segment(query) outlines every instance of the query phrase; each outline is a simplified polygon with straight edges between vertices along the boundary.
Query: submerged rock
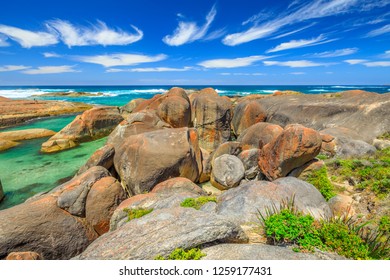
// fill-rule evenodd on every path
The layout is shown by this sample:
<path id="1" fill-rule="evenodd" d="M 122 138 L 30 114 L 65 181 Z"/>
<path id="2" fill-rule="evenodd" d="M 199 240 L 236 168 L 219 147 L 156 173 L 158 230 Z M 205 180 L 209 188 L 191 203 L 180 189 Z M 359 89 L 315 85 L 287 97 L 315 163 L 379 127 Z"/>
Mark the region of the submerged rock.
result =
<path id="1" fill-rule="evenodd" d="M 4 199 L 5 195 L 4 194 L 2 184 L 0 179 L 0 202 Z"/>
<path id="2" fill-rule="evenodd" d="M 190 208 L 179 208 L 156 210 L 138 219 L 133 219 L 118 229 L 102 236 L 93 243 L 81 254 L 75 259 L 88 259 L 92 260 L 96 259 L 115 260 L 152 260 L 159 255 L 166 257 L 177 248 L 189 249 L 214 242 L 247 242 L 247 237 L 239 226 L 219 216 Z"/>
<path id="3" fill-rule="evenodd" d="M 6 140 L 4 140 L 0 139 L 0 152 L 3 151 L 4 151 L 19 145 L 20 143 L 12 141 Z"/>
<path id="4" fill-rule="evenodd" d="M 19 141 L 32 139 L 39 138 L 48 137 L 54 135 L 55 133 L 54 131 L 46 129 L 26 129 L 22 130 L 10 131 L 4 132 L 0 132 L 0 139 L 12 141 Z"/>

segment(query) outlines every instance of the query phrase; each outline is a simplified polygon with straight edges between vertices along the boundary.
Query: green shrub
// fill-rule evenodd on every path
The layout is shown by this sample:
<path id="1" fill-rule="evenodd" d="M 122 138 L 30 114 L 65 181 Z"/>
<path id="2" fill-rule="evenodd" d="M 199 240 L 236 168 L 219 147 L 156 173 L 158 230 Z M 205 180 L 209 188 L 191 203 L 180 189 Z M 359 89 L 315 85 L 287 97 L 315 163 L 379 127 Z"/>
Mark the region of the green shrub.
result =
<path id="1" fill-rule="evenodd" d="M 166 258 L 165 258 L 161 256 L 160 255 L 155 258 L 155 260 L 198 260 L 202 258 L 204 256 L 206 256 L 206 254 L 202 253 L 200 249 L 198 248 L 194 248 L 187 250 L 185 250 L 181 248 L 177 248 Z"/>
<path id="2" fill-rule="evenodd" d="M 153 208 L 150 209 L 140 208 L 131 209 L 125 208 L 123 211 L 127 213 L 128 218 L 127 222 L 128 221 L 135 219 L 141 218 L 141 217 L 146 215 L 152 212 L 153 210 Z"/>
<path id="3" fill-rule="evenodd" d="M 334 192 L 334 187 L 330 181 L 328 177 L 327 168 L 324 166 L 318 170 L 314 171 L 310 174 L 308 176 L 306 180 L 308 182 L 315 186 L 317 188 L 327 201 L 331 198 L 336 195 L 335 190 Z"/>
<path id="4" fill-rule="evenodd" d="M 328 159 L 328 156 L 323 154 L 318 154 L 316 157 L 317 159 L 324 160 Z"/>
<path id="5" fill-rule="evenodd" d="M 198 210 L 205 204 L 209 202 L 217 202 L 217 201 L 215 196 L 201 196 L 197 198 L 186 198 L 180 205 L 183 207 L 190 207 L 195 209 Z"/>
<path id="6" fill-rule="evenodd" d="M 362 224 L 349 217 L 334 218 L 317 222 L 309 215 L 305 215 L 295 209 L 293 202 L 287 203 L 283 202 L 279 210 L 275 207 L 266 209 L 266 217 L 259 212 L 259 218 L 269 242 L 275 245 L 288 244 L 299 246 L 292 249 L 295 251 L 314 251 L 314 248 L 336 252 L 340 255 L 350 258 L 357 259 L 389 259 L 390 255 L 390 239 L 378 230 L 367 227 L 367 224 Z M 383 224 L 385 228 L 389 225 L 385 217 Z"/>
<path id="7" fill-rule="evenodd" d="M 390 234 L 390 217 L 388 216 L 382 216 L 379 222 L 379 230 L 386 234 Z"/>

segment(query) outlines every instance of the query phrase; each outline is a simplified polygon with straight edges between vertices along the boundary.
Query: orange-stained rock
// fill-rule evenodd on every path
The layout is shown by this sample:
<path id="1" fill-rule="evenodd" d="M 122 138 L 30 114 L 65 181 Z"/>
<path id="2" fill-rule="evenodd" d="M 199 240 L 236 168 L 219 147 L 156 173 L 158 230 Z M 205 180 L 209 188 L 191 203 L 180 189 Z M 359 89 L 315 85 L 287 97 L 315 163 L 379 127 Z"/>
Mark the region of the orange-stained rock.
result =
<path id="1" fill-rule="evenodd" d="M 276 96 L 294 95 L 302 95 L 303 93 L 296 91 L 286 90 L 284 91 L 276 91 L 271 95 Z"/>
<path id="2" fill-rule="evenodd" d="M 134 109 L 140 104 L 145 101 L 147 100 L 142 98 L 137 98 L 132 100 L 126 104 L 124 106 L 120 107 L 120 111 L 122 115 L 122 116 L 126 117 L 133 112 Z"/>
<path id="3" fill-rule="evenodd" d="M 135 135 L 171 127 L 170 125 L 161 120 L 157 114 L 154 110 L 145 110 L 139 112 L 133 113 L 128 115 L 126 119 L 117 126 L 108 137 L 107 143 L 111 144 L 115 147 L 119 147 L 124 141 L 124 140 L 133 135 Z"/>
<path id="4" fill-rule="evenodd" d="M 47 137 L 51 136 L 55 134 L 55 132 L 51 130 L 35 128 L 36 129 L 29 129 L 10 131 L 4 132 L 0 132 L 0 139 L 12 141 L 19 141 L 32 139 L 39 138 Z"/>
<path id="5" fill-rule="evenodd" d="M 263 146 L 271 142 L 283 132 L 283 128 L 278 125 L 273 124 L 269 123 L 260 122 L 253 125 L 248 128 L 249 129 L 244 130 L 238 138 L 237 141 L 240 142 L 243 150 L 251 149 L 256 148 L 261 148 L 260 145 Z"/>
<path id="6" fill-rule="evenodd" d="M 110 134 L 114 129 L 123 119 L 117 107 L 107 107 L 98 107 L 86 111 L 81 115 L 77 116 L 74 120 L 59 132 L 53 136 L 46 142 L 42 144 L 41 152 L 52 152 L 70 148 L 72 148 L 72 145 L 58 145 L 57 140 L 66 140 L 71 141 L 76 144 L 90 141 L 104 137 Z"/>
<path id="7" fill-rule="evenodd" d="M 39 253 L 29 251 L 27 252 L 11 252 L 6 258 L 6 260 L 41 260 L 42 258 Z"/>
<path id="8" fill-rule="evenodd" d="M 6 140 L 0 139 L 0 152 L 3 151 L 4 151 L 19 145 L 20 143 L 8 140 Z"/>
<path id="9" fill-rule="evenodd" d="M 178 93 L 175 92 L 175 95 L 168 95 L 160 104 L 157 109 L 157 113 L 162 120 L 169 124 L 174 128 L 185 127 L 189 126 L 191 119 L 191 107 L 188 98 L 186 99 L 182 97 L 177 95 Z"/>
<path id="10" fill-rule="evenodd" d="M 117 207 L 122 201 L 126 199 L 126 194 L 121 185 L 115 178 L 111 177 L 104 177 L 93 184 L 88 194 L 86 202 L 86 220 L 93 228 L 99 235 L 106 233 L 109 229 L 110 220 L 113 213 Z"/>
<path id="11" fill-rule="evenodd" d="M 52 116 L 68 114 L 82 112 L 89 109 L 94 106 L 76 102 L 54 101 L 32 100 L 16 100 L 5 98 L 4 97 L 0 99 L 0 127 L 13 126 L 27 121 L 35 118 Z"/>
<path id="12" fill-rule="evenodd" d="M 288 175 L 289 176 L 295 177 L 304 180 L 309 176 L 307 175 L 313 174 L 311 173 L 319 170 L 325 166 L 325 162 L 321 160 L 314 158 L 305 164 L 291 171 Z"/>
<path id="13" fill-rule="evenodd" d="M 182 128 L 166 128 L 168 129 L 159 130 L 131 136 L 126 138 L 120 147 L 115 147 L 114 165 L 122 181 L 122 185 L 127 187 L 128 191 L 132 194 L 140 194 L 151 190 L 155 185 L 172 177 L 185 177 L 193 181 L 197 181 L 202 170 L 201 157 L 197 134 L 194 129 Z"/>
<path id="14" fill-rule="evenodd" d="M 288 125 L 279 136 L 265 146 L 260 150 L 259 161 L 259 166 L 262 173 L 270 180 L 274 180 L 281 177 L 284 177 L 294 169 L 303 165 L 313 159 L 320 152 L 322 141 L 320 134 L 316 131 L 305 127 L 301 125 Z"/>
<path id="15" fill-rule="evenodd" d="M 334 156 L 336 153 L 336 141 L 334 136 L 327 134 L 321 134 L 322 140 L 321 154 L 322 153 L 327 155 Z"/>
<path id="16" fill-rule="evenodd" d="M 182 177 L 175 177 L 162 182 L 156 185 L 151 191 L 151 193 L 173 193 L 183 191 L 190 191 L 203 196 L 204 192 L 200 187 L 190 180 L 186 178 Z"/>
<path id="17" fill-rule="evenodd" d="M 206 150 L 200 147 L 202 159 L 202 171 L 200 176 L 198 180 L 199 183 L 203 183 L 208 181 L 210 180 L 211 170 L 212 170 L 211 161 L 212 158 L 209 152 Z"/>
<path id="18" fill-rule="evenodd" d="M 21 252 L 32 251 L 41 255 L 43 259 L 69 259 L 74 256 L 80 254 L 97 236 L 91 228 L 87 225 L 83 219 L 73 216 L 67 212 L 57 207 L 57 198 L 55 194 L 48 194 L 40 197 L 33 198 L 26 202 L 10 208 L 0 211 L 0 259 L 6 258 L 7 255 L 12 252 Z"/>
<path id="19" fill-rule="evenodd" d="M 114 146 L 110 144 L 106 144 L 106 145 L 99 149 L 94 152 L 85 164 L 81 167 L 77 173 L 77 175 L 79 175 L 83 173 L 89 169 L 94 166 L 101 166 L 109 170 L 112 168 L 113 164 L 113 160 L 115 152 Z"/>
<path id="20" fill-rule="evenodd" d="M 256 123 L 266 121 L 266 110 L 257 102 L 254 100 L 252 101 L 241 102 L 235 107 L 232 121 L 233 129 L 236 136 L 239 136 L 243 131 L 251 126 Z"/>
<path id="21" fill-rule="evenodd" d="M 219 96 L 214 94 L 210 88 L 195 95 L 191 105 L 192 121 L 194 128 L 196 128 L 199 134 L 199 138 L 200 146 L 208 151 L 212 151 L 222 143 L 228 141 L 230 137 L 230 124 L 232 116 L 232 105 L 229 98 Z"/>

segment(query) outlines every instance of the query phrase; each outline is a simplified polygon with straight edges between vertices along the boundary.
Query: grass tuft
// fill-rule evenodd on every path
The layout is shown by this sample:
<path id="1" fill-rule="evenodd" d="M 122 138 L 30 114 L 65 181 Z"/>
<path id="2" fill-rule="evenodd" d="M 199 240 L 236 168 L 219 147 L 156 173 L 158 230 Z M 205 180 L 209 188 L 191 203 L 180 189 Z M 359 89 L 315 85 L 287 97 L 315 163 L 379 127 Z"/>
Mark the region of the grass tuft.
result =
<path id="1" fill-rule="evenodd" d="M 214 196 L 201 196 L 197 198 L 186 198 L 180 205 L 180 206 L 185 207 L 193 208 L 197 210 L 198 210 L 205 204 L 209 202 L 217 202 L 216 197 Z"/>

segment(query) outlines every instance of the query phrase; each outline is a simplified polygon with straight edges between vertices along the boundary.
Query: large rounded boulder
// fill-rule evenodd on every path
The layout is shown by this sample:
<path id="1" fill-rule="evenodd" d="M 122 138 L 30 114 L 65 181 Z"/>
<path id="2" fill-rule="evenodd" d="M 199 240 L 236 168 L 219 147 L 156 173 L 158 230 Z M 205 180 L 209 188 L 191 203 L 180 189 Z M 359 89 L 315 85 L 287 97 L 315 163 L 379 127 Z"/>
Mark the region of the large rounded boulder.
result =
<path id="1" fill-rule="evenodd" d="M 234 110 L 234 113 L 232 121 L 233 129 L 236 136 L 239 136 L 243 131 L 251 126 L 256 123 L 260 122 L 264 122 L 266 119 L 266 110 L 259 103 L 254 100 L 247 100 L 249 101 L 244 101 L 237 104 Z"/>
<path id="2" fill-rule="evenodd" d="M 184 128 L 173 128 L 154 131 L 131 136 L 125 139 L 121 146 L 115 148 L 114 165 L 121 179 L 122 185 L 126 187 L 131 194 L 138 194 L 150 191 L 152 187 L 161 182 L 173 177 L 185 177 L 195 182 L 199 177 L 202 170 L 201 154 L 198 142 L 198 137 L 197 133 L 194 129 Z"/>
<path id="3" fill-rule="evenodd" d="M 262 173 L 271 181 L 281 177 L 285 177 L 294 169 L 303 165 L 311 160 L 318 155 L 321 149 L 322 141 L 321 135 L 317 131 L 305 127 L 301 125 L 288 125 L 279 136 L 260 150 L 259 161 L 259 166 Z"/>
<path id="4" fill-rule="evenodd" d="M 229 98 L 219 96 L 215 91 L 209 90 L 201 92 L 194 95 L 194 99 L 192 101 L 192 120 L 194 128 L 196 128 L 199 134 L 199 141 L 201 147 L 207 150 L 212 151 L 222 143 L 228 141 L 231 133 L 230 126 L 232 115 L 232 105 Z"/>

